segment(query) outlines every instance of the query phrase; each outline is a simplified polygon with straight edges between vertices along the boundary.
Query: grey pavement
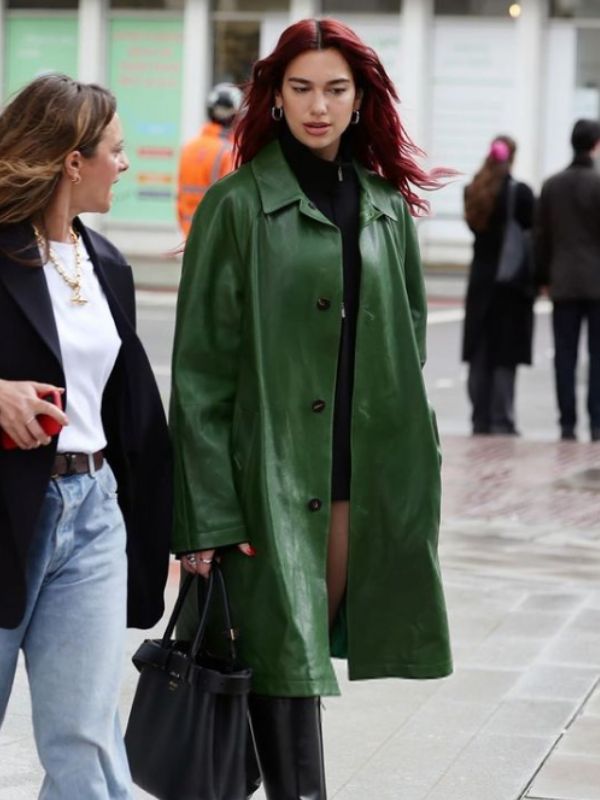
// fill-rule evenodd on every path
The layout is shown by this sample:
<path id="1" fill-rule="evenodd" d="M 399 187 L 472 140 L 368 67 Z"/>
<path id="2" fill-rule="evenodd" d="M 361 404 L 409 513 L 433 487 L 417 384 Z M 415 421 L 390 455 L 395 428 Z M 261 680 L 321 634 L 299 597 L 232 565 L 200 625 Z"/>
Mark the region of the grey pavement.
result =
<path id="1" fill-rule="evenodd" d="M 529 438 L 453 436 L 452 415 L 443 416 L 444 495 L 440 553 L 448 601 L 456 670 L 452 677 L 438 681 L 389 680 L 348 683 L 343 662 L 337 664 L 343 697 L 325 699 L 324 727 L 329 798 L 347 800 L 600 800 L 600 444 L 533 441 Z M 34 800 L 42 777 L 32 739 L 26 678 L 21 664 L 0 741 L 0 800 Z M 172 330 L 172 294 L 163 299 L 146 292 L 141 297 L 142 320 L 150 326 L 162 321 Z M 128 659 L 146 633 L 131 631 L 129 635 L 121 709 L 125 721 L 135 688 L 136 674 Z M 465 286 L 454 280 L 453 292 L 429 289 L 452 309 Z M 153 362 L 166 366 L 169 347 L 164 335 L 152 346 Z M 170 606 L 176 590 L 176 569 L 174 565 L 166 596 Z M 545 392 L 549 384 L 547 361 L 539 366 Z M 544 414 L 551 408 L 551 399 L 545 398 Z M 438 404 L 443 404 L 443 389 L 439 390 Z M 149 797 L 137 790 L 136 800 Z"/>

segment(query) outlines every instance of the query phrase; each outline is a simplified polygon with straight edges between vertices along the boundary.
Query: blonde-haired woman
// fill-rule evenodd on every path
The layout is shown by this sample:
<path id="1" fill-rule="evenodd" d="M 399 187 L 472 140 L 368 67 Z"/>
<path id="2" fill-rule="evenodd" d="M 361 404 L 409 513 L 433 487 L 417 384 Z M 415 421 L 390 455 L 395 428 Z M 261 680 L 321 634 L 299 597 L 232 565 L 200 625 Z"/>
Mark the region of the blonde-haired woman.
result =
<path id="1" fill-rule="evenodd" d="M 507 219 L 510 213 L 524 230 L 530 230 L 533 222 L 534 198 L 532 191 L 525 183 L 512 181 L 511 170 L 516 150 L 516 142 L 509 136 L 497 136 L 492 142 L 482 166 L 465 190 L 465 220 L 475 236 L 473 259 L 471 264 L 466 301 L 462 357 L 469 365 L 468 392 L 472 407 L 472 434 L 514 435 L 518 433 L 515 421 L 514 401 L 517 364 L 530 364 L 533 327 L 533 297 L 532 284 L 508 285 L 498 282 L 497 273 Z"/>
<path id="2" fill-rule="evenodd" d="M 132 272 L 120 253 L 103 237 L 87 228 L 77 217 L 83 212 L 106 212 L 110 208 L 113 185 L 128 166 L 114 96 L 100 86 L 78 83 L 63 75 L 47 75 L 26 86 L 0 114 L 0 342 L 0 421 L 5 449 L 0 449 L 0 724 L 9 699 L 19 650 L 24 652 L 30 685 L 36 745 L 46 773 L 40 796 L 44 800 L 129 800 L 134 796 L 116 713 L 127 615 L 132 626 L 149 627 L 162 615 L 170 518 L 170 472 L 168 438 L 162 406 L 150 366 L 136 333 Z M 52 436 L 47 421 L 64 427 Z M 47 399 L 61 397 L 64 411 Z"/>

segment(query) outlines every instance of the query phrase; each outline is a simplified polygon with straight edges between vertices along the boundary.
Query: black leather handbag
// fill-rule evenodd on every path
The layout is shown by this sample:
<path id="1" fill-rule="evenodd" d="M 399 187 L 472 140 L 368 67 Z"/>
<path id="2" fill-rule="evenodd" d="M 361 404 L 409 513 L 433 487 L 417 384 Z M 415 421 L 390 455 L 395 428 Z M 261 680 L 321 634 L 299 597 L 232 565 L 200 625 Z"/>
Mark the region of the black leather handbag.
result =
<path id="1" fill-rule="evenodd" d="M 222 572 L 215 562 L 202 600 L 202 579 L 189 574 L 184 582 L 162 640 L 145 640 L 133 657 L 133 663 L 141 672 L 126 731 L 125 742 L 134 782 L 159 800 L 246 800 L 246 781 L 247 699 L 251 684 L 251 670 L 238 664 L 228 599 Z M 206 655 L 203 645 L 209 612 L 217 594 L 221 596 L 229 643 L 227 657 L 217 658 Z M 175 640 L 171 638 L 186 596 L 195 580 L 197 585 L 201 612 L 197 633 L 193 642 Z"/>

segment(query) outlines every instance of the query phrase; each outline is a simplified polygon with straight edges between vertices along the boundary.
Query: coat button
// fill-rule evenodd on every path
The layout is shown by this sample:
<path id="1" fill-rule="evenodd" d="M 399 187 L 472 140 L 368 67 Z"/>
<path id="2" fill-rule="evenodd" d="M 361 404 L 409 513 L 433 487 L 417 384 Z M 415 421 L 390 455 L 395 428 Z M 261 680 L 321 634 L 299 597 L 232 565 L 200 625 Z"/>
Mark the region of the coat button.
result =
<path id="1" fill-rule="evenodd" d="M 322 506 L 322 501 L 317 498 L 313 498 L 308 502 L 308 506 L 309 510 L 314 512 L 320 510 Z"/>
<path id="2" fill-rule="evenodd" d="M 324 311 L 322 310 L 327 310 L 329 309 L 331 305 L 331 301 L 328 299 L 323 297 L 319 297 L 316 304 L 318 309 Z"/>
<path id="3" fill-rule="evenodd" d="M 319 413 L 323 411 L 326 405 L 325 401 L 318 399 L 319 400 L 315 400 L 312 404 L 312 411 L 316 413 Z"/>

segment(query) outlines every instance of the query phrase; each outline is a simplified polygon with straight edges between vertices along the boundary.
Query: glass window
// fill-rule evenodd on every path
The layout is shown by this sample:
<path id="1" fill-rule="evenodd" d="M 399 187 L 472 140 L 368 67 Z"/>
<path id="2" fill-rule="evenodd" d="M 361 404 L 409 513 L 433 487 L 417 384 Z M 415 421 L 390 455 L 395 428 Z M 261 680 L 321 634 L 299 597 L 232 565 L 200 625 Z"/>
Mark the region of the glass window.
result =
<path id="1" fill-rule="evenodd" d="M 213 83 L 226 82 L 241 84 L 247 81 L 250 77 L 252 66 L 259 56 L 260 34 L 260 21 L 215 21 L 213 28 L 214 43 L 213 78 Z"/>
<path id="2" fill-rule="evenodd" d="M 365 13 L 365 4 L 364 0 L 322 0 L 322 13 L 326 14 L 345 13 Z M 371 0 L 368 9 L 368 13 L 400 13 L 402 5 L 402 0 Z"/>
<path id="3" fill-rule="evenodd" d="M 577 33 L 577 64 L 575 102 L 575 118 L 600 118 L 600 29 L 579 29 Z"/>
<path id="4" fill-rule="evenodd" d="M 440 15 L 463 15 L 486 16 L 508 16 L 508 10 L 511 4 L 505 0 L 435 0 L 434 5 L 434 13 Z"/>
<path id="5" fill-rule="evenodd" d="M 6 7 L 9 9 L 25 9 L 46 10 L 50 9 L 54 10 L 77 9 L 79 4 L 78 0 L 8 0 Z"/>
<path id="6" fill-rule="evenodd" d="M 551 9 L 550 12 L 552 17 L 573 18 L 596 18 L 600 17 L 600 2 L 597 0 L 551 0 L 550 5 Z"/>
<path id="7" fill-rule="evenodd" d="M 182 10 L 184 6 L 184 0 L 110 0 L 110 8 L 115 9 L 126 9 L 130 10 L 134 9 L 149 10 L 153 10 L 157 9 L 164 10 Z"/>

